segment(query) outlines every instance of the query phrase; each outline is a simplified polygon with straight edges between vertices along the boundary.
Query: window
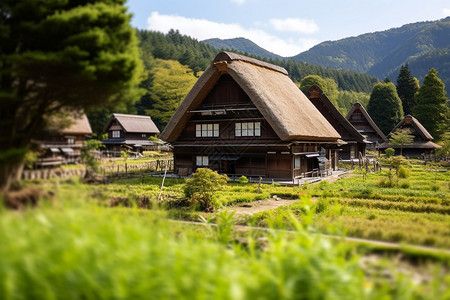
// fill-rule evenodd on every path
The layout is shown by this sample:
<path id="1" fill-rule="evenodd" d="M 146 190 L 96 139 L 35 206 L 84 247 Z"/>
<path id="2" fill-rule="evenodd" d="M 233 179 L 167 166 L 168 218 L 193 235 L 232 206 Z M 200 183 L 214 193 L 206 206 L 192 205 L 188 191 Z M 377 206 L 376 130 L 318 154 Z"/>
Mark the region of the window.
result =
<path id="1" fill-rule="evenodd" d="M 235 135 L 236 137 L 257 136 L 261 136 L 261 127 L 260 122 L 247 122 L 245 123 L 236 123 L 235 126 Z"/>
<path id="2" fill-rule="evenodd" d="M 120 131 L 119 130 L 116 130 L 112 131 L 112 138 L 120 138 Z"/>
<path id="3" fill-rule="evenodd" d="M 147 134 L 142 134 L 142 138 L 143 136 L 145 139 L 146 135 Z"/>
<path id="4" fill-rule="evenodd" d="M 294 164 L 294 169 L 300 169 L 301 164 L 300 163 L 300 157 L 296 156 L 298 157 L 295 157 Z"/>
<path id="5" fill-rule="evenodd" d="M 196 137 L 219 137 L 219 124 L 196 124 Z"/>
<path id="6" fill-rule="evenodd" d="M 70 144 L 74 144 L 75 141 L 74 138 L 67 138 L 67 143 Z"/>
<path id="7" fill-rule="evenodd" d="M 207 166 L 209 165 L 209 161 L 208 156 L 196 156 L 196 166 Z"/>

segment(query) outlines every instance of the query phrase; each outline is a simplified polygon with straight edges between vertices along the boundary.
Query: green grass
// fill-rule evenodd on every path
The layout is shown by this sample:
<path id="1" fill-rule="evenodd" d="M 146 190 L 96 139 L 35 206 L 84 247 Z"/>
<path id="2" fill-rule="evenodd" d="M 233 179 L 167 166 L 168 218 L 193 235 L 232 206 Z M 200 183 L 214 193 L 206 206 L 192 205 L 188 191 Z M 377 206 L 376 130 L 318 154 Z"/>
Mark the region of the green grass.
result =
<path id="1" fill-rule="evenodd" d="M 272 232 L 262 240 L 251 232 L 241 235 L 240 240 L 245 239 L 246 243 L 233 242 L 233 232 L 228 221 L 216 229 L 169 222 L 162 216 L 165 212 L 124 208 L 103 208 L 95 205 L 83 203 L 78 194 L 71 194 L 62 189 L 57 193 L 64 196 L 66 200 L 59 200 L 55 207 L 50 205 L 22 213 L 4 211 L 0 213 L 0 299 L 16 299 L 228 299 L 381 299 L 419 299 L 425 295 L 439 298 L 445 296 L 439 293 L 443 286 L 437 281 L 425 286 L 415 286 L 410 281 L 395 274 L 391 281 L 375 276 L 366 277 L 358 262 L 358 256 L 342 245 L 333 245 L 323 239 L 311 236 L 299 227 L 297 234 L 288 236 L 282 233 Z"/>
<path id="2" fill-rule="evenodd" d="M 406 179 L 408 183 L 407 187 L 380 188 L 377 184 L 379 180 L 388 176 L 387 170 L 380 173 L 369 173 L 364 181 L 362 175 L 357 175 L 330 183 L 325 181 L 309 187 L 308 192 L 317 199 L 316 208 L 316 213 L 311 223 L 311 230 L 324 233 L 336 234 L 385 241 L 439 247 L 450 249 L 450 202 L 449 193 L 450 171 L 437 173 L 429 171 L 425 166 L 416 163 L 410 165 L 410 176 Z M 302 203 L 297 203 L 290 206 L 279 208 L 273 211 L 259 213 L 245 220 L 249 224 L 255 224 L 265 226 L 274 220 L 279 219 L 278 224 L 282 224 L 290 214 L 296 215 L 302 221 Z M 358 174 L 358 170 L 354 173 Z"/>

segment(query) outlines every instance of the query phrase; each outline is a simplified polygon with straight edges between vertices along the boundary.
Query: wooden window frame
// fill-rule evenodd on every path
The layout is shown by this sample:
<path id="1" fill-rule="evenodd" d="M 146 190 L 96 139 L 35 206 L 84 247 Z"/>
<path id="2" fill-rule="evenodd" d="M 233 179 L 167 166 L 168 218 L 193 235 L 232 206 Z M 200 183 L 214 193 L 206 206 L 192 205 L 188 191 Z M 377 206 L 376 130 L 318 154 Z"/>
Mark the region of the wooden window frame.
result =
<path id="1" fill-rule="evenodd" d="M 240 123 L 235 123 L 235 137 L 260 137 L 261 135 L 261 122 L 238 122 Z"/>
<path id="2" fill-rule="evenodd" d="M 202 124 L 196 124 L 195 136 L 204 138 L 205 137 L 214 138 L 219 137 L 220 134 L 219 125 L 218 123 L 206 123 Z"/>

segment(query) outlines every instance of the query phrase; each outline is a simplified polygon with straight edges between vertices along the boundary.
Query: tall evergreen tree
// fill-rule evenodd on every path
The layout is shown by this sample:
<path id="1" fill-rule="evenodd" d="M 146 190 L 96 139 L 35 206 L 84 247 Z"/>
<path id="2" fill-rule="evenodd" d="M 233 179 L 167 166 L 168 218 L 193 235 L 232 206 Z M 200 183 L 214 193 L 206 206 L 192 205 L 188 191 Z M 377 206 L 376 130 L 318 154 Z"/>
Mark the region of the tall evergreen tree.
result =
<path id="1" fill-rule="evenodd" d="M 368 112 L 374 121 L 378 126 L 383 133 L 388 134 L 397 123 L 402 120 L 404 116 L 401 101 L 397 94 L 395 86 L 392 82 L 387 83 L 381 82 L 374 86 L 369 100 L 368 107 Z"/>
<path id="2" fill-rule="evenodd" d="M 414 96 L 416 92 L 417 92 L 419 88 L 419 84 L 417 78 L 413 77 L 411 73 L 408 68 L 408 64 L 402 65 L 399 74 L 397 78 L 397 87 L 396 85 L 398 95 L 402 102 L 404 114 L 411 114 L 411 110 L 415 103 Z"/>
<path id="3" fill-rule="evenodd" d="M 415 116 L 436 140 L 439 140 L 442 135 L 449 129 L 450 115 L 449 109 L 446 105 L 448 99 L 446 96 L 445 85 L 439 78 L 437 72 L 433 67 L 425 77 L 423 84 L 419 89 L 415 97 L 416 104 L 412 110 Z"/>
<path id="4" fill-rule="evenodd" d="M 132 101 L 139 96 L 135 93 L 141 65 L 138 55 L 137 41 L 134 30 L 129 24 L 131 16 L 127 11 L 124 0 L 94 0 L 86 1 L 64 0 L 29 0 L 25 1 L 9 0 L 1 0 L 0 5 L 0 178 L 0 191 L 6 191 L 12 182 L 19 179 L 25 155 L 32 139 L 52 114 L 81 109 L 87 111 L 103 106 L 114 105 L 120 102 Z"/>

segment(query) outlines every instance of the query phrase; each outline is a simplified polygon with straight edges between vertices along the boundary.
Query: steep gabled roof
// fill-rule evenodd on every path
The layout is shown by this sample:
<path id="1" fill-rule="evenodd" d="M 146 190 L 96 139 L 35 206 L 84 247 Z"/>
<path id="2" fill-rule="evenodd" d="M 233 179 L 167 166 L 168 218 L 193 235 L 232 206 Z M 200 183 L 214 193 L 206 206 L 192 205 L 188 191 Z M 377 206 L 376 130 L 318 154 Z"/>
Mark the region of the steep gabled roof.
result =
<path id="1" fill-rule="evenodd" d="M 415 131 L 414 133 L 420 136 L 424 141 L 420 141 L 415 140 L 410 144 L 402 145 L 403 148 L 408 148 L 431 149 L 437 149 L 443 147 L 431 141 L 433 138 L 431 135 L 419 121 L 411 115 L 408 114 L 396 125 L 390 133 L 391 134 L 400 128 L 403 128 L 406 124 L 410 124 Z M 390 142 L 386 142 L 382 144 L 381 143 L 380 148 L 383 149 L 390 147 L 393 148 L 400 148 L 400 145 L 392 145 L 388 143 Z"/>
<path id="2" fill-rule="evenodd" d="M 311 102 L 320 101 L 329 113 L 328 115 L 326 112 L 321 112 L 326 118 L 330 115 L 340 123 L 345 129 L 356 141 L 361 142 L 365 142 L 365 137 L 343 116 L 329 99 L 317 85 L 312 85 L 308 90 L 307 95 Z M 329 120 L 328 120 L 332 126 L 334 124 Z"/>
<path id="3" fill-rule="evenodd" d="M 206 70 L 198 80 L 172 117 L 159 138 L 172 143 L 176 140 L 188 121 L 194 115 L 190 111 L 199 106 L 214 86 L 222 74 L 229 74 L 245 92 L 279 137 L 283 141 L 299 140 L 335 141 L 341 137 L 336 131 L 292 81 L 287 75 L 287 71 L 283 68 L 244 56 L 228 52 L 221 52 L 216 57 L 213 62 Z"/>
<path id="4" fill-rule="evenodd" d="M 88 135 L 92 134 L 92 130 L 88 119 L 85 113 L 83 113 L 79 115 L 78 114 L 72 115 L 70 116 L 71 124 L 68 128 L 63 129 L 62 132 L 64 134 L 81 134 Z"/>
<path id="5" fill-rule="evenodd" d="M 403 120 L 398 123 L 393 129 L 391 133 L 395 132 L 398 128 L 402 128 L 405 124 L 411 124 L 414 129 L 415 129 L 416 133 L 420 136 L 425 140 L 433 140 L 433 138 L 431 135 L 419 121 L 411 115 L 409 114 L 405 116 Z"/>
<path id="6" fill-rule="evenodd" d="M 107 131 L 110 126 L 112 121 L 115 120 L 119 123 L 126 132 L 141 133 L 158 133 L 160 132 L 152 120 L 149 116 L 136 115 L 126 114 L 113 113 L 110 118 L 106 126 L 104 131 Z"/>
<path id="7" fill-rule="evenodd" d="M 346 118 L 348 120 L 350 119 L 355 110 L 359 110 L 363 115 L 370 125 L 379 136 L 385 141 L 387 141 L 388 140 L 386 136 L 379 128 L 370 116 L 361 103 L 357 102 L 355 103 L 354 103 L 347 115 Z"/>

